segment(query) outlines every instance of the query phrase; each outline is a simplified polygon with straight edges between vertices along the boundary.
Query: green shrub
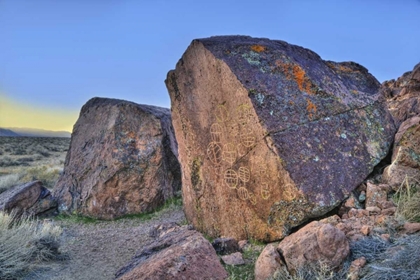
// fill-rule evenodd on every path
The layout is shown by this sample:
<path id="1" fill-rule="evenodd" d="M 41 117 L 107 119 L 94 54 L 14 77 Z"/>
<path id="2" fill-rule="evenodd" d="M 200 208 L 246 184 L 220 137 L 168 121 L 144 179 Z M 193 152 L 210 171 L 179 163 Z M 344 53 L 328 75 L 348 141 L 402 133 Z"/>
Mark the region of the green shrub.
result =
<path id="1" fill-rule="evenodd" d="M 37 265 L 48 260 L 57 259 L 59 255 L 58 249 L 59 245 L 58 240 L 62 232 L 61 228 L 48 222 L 41 222 L 28 218 L 23 218 L 16 222 L 14 215 L 10 215 L 0 212 L 0 279 L 17 279 L 21 278 L 30 271 Z"/>

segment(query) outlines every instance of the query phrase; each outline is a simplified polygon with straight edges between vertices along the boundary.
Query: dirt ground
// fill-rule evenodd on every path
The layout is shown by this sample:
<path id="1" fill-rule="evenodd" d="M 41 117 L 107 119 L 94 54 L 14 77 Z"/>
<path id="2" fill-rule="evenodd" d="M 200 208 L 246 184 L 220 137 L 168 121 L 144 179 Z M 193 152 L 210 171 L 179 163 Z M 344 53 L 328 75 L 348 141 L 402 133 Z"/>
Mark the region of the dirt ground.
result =
<path id="1" fill-rule="evenodd" d="M 181 224 L 185 222 L 185 217 L 181 206 L 172 205 L 167 208 L 155 213 L 151 219 L 143 222 L 140 218 L 124 219 L 113 221 L 102 221 L 93 223 L 79 222 L 69 219 L 53 221 L 63 228 L 63 232 L 60 249 L 63 254 L 69 256 L 68 260 L 60 261 L 53 261 L 33 272 L 24 279 L 27 280 L 39 280 L 43 279 L 54 280 L 99 280 L 114 279 L 114 273 L 128 262 L 141 247 L 153 239 L 149 236 L 149 231 L 156 225 L 167 222 L 175 222 Z"/>

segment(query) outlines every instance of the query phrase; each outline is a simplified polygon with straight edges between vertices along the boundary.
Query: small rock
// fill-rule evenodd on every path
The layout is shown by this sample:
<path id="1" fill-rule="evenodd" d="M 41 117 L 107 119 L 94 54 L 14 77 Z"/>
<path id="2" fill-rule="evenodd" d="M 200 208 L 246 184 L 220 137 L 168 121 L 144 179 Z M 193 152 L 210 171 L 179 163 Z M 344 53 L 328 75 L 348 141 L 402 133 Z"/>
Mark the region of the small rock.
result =
<path id="1" fill-rule="evenodd" d="M 366 199 L 366 192 L 364 191 L 362 191 L 359 196 L 359 198 L 358 198 L 360 202 L 364 202 Z"/>
<path id="2" fill-rule="evenodd" d="M 243 258 L 242 253 L 238 252 L 234 253 L 228 255 L 225 255 L 221 257 L 223 261 L 226 265 L 241 265 L 245 264 L 245 262 Z"/>
<path id="3" fill-rule="evenodd" d="M 361 271 L 362 268 L 366 265 L 366 261 L 365 257 L 360 257 L 352 262 L 349 270 L 350 280 L 357 280 L 359 279 L 359 275 Z"/>
<path id="4" fill-rule="evenodd" d="M 406 222 L 404 225 L 404 233 L 410 234 L 420 231 L 420 223 L 414 223 Z"/>
<path id="5" fill-rule="evenodd" d="M 369 235 L 370 232 L 372 228 L 370 226 L 364 225 L 360 230 L 361 233 L 366 236 Z"/>
<path id="6" fill-rule="evenodd" d="M 386 185 L 375 185 L 369 182 L 367 184 L 367 188 L 365 205 L 366 209 L 369 207 L 377 207 L 382 203 L 386 201 L 387 201 L 387 194 L 388 186 Z"/>
<path id="7" fill-rule="evenodd" d="M 379 207 L 375 206 L 369 206 L 371 207 L 366 207 L 366 209 L 369 213 L 373 214 L 377 214 L 381 213 L 381 209 Z"/>
<path id="8" fill-rule="evenodd" d="M 248 240 L 240 240 L 238 243 L 239 249 L 242 251 L 243 250 L 245 246 L 249 244 Z"/>
<path id="9" fill-rule="evenodd" d="M 216 250 L 217 254 L 224 255 L 231 254 L 240 251 L 240 249 L 237 241 L 233 238 L 216 238 L 212 243 L 213 248 Z"/>
<path id="10" fill-rule="evenodd" d="M 392 208 L 387 208 L 382 210 L 381 213 L 383 215 L 391 216 L 395 214 L 397 208 L 395 207 L 390 207 Z"/>
<path id="11" fill-rule="evenodd" d="M 390 234 L 382 234 L 380 235 L 381 239 L 383 239 L 385 241 L 389 242 L 390 240 Z"/>
<path id="12" fill-rule="evenodd" d="M 377 206 L 380 207 L 382 210 L 391 208 L 397 206 L 392 202 L 394 201 L 384 201 Z"/>

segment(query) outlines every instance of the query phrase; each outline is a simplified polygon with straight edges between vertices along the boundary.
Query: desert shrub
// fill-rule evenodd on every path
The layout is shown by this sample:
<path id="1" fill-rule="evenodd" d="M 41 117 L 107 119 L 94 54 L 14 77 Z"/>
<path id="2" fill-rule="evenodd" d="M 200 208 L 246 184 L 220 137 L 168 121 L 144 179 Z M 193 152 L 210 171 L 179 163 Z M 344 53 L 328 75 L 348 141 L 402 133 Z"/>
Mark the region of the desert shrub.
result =
<path id="1" fill-rule="evenodd" d="M 5 191 L 11 187 L 17 185 L 22 182 L 21 181 L 22 175 L 20 174 L 7 174 L 9 175 L 0 176 L 0 193 L 4 192 Z"/>
<path id="2" fill-rule="evenodd" d="M 24 174 L 22 177 L 21 181 L 23 182 L 27 182 L 37 180 L 41 181 L 46 188 L 52 189 L 57 181 L 59 177 L 61 170 L 62 169 L 58 169 L 50 168 L 46 166 L 40 166 L 38 167 L 34 167 L 26 169 Z"/>
<path id="3" fill-rule="evenodd" d="M 398 239 L 392 244 L 393 248 L 378 255 L 374 261 L 365 267 L 361 279 L 368 280 L 390 280 L 395 279 L 416 280 L 420 279 L 420 269 L 419 265 L 420 261 L 420 236 L 416 235 L 412 235 Z M 395 248 L 394 252 L 389 252 Z"/>
<path id="4" fill-rule="evenodd" d="M 365 257 L 368 262 L 374 261 L 380 258 L 381 254 L 387 250 L 391 245 L 391 243 L 386 241 L 381 238 L 377 236 L 373 236 L 371 237 L 363 238 L 355 242 L 351 242 L 351 250 L 354 260 L 361 257 Z"/>
<path id="5" fill-rule="evenodd" d="M 407 221 L 412 222 L 420 222 L 420 182 L 410 179 L 406 177 L 404 181 L 394 196 L 394 202 L 396 203 L 397 207 L 396 215 L 401 218 Z"/>
<path id="6" fill-rule="evenodd" d="M 21 164 L 16 160 L 8 156 L 3 156 L 5 157 L 0 158 L 0 167 L 19 166 Z"/>
<path id="7" fill-rule="evenodd" d="M 45 223 L 34 220 L 30 218 L 23 218 L 18 222 L 13 215 L 9 215 L 0 211 L 0 279 L 20 279 L 38 264 L 50 260 L 59 258 L 58 245 L 59 238 L 62 232 L 61 228 L 50 223 Z"/>
<path id="8" fill-rule="evenodd" d="M 273 278 L 273 280 L 338 280 L 347 279 L 348 272 L 351 262 L 349 257 L 343 264 L 340 270 L 336 271 L 332 270 L 329 266 L 323 263 L 311 263 L 299 268 L 292 274 L 289 273 L 285 267 L 276 274 Z"/>

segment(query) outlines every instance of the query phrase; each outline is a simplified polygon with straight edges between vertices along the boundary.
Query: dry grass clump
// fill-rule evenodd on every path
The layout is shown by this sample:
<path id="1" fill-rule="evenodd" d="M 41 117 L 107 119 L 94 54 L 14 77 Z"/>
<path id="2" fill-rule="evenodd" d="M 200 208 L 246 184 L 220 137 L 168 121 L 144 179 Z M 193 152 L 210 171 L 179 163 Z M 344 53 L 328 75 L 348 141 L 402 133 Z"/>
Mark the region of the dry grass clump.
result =
<path id="1" fill-rule="evenodd" d="M 0 137 L 0 193 L 13 186 L 35 180 L 40 180 L 48 188 L 52 189 L 54 186 L 64 165 L 64 161 L 70 142 L 70 138 L 53 138 L 31 137 Z"/>
<path id="2" fill-rule="evenodd" d="M 17 173 L 0 176 L 0 193 L 4 192 L 11 187 L 28 182 L 37 180 L 41 181 L 46 188 L 52 189 L 57 181 L 62 170 L 62 168 L 45 166 L 24 168 L 20 169 Z"/>
<path id="3" fill-rule="evenodd" d="M 397 207 L 396 215 L 401 218 L 409 222 L 420 222 L 420 182 L 415 181 L 406 177 L 404 181 L 394 196 L 394 202 L 396 203 Z"/>
<path id="4" fill-rule="evenodd" d="M 0 279 L 19 279 L 37 266 L 46 261 L 57 259 L 60 257 L 58 250 L 59 245 L 58 240 L 62 232 L 61 228 L 48 222 L 41 222 L 28 218 L 23 218 L 17 221 L 13 214 L 9 215 L 0 211 Z"/>

